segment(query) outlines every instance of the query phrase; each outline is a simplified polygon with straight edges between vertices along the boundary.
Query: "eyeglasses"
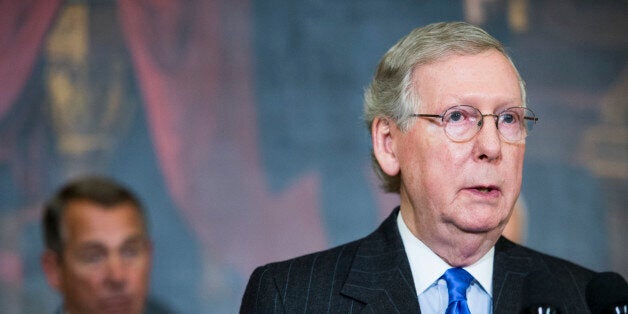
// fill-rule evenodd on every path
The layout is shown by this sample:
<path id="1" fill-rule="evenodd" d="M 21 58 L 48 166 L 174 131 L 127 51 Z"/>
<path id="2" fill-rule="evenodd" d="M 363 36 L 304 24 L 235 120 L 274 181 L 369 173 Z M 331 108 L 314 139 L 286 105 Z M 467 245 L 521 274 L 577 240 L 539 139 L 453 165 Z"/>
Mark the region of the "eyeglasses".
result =
<path id="1" fill-rule="evenodd" d="M 432 114 L 410 114 L 414 117 L 441 118 L 445 132 L 452 141 L 459 142 L 467 141 L 474 137 L 482 128 L 484 117 L 490 116 L 494 118 L 496 127 L 504 139 L 509 142 L 517 142 L 523 140 L 532 129 L 538 119 L 532 110 L 524 107 L 514 107 L 508 108 L 497 114 L 483 114 L 475 107 L 464 105 L 459 105 L 447 109 L 442 115 Z"/>

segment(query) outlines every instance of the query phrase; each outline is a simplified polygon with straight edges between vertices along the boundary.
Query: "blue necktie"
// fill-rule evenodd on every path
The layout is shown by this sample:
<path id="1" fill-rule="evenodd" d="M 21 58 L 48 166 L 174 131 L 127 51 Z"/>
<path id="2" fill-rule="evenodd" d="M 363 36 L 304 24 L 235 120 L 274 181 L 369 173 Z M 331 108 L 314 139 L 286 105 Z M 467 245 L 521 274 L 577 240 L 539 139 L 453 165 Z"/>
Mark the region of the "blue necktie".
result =
<path id="1" fill-rule="evenodd" d="M 467 303 L 466 290 L 474 279 L 473 276 L 463 269 L 461 268 L 451 268 L 446 271 L 442 277 L 447 282 L 448 294 L 448 306 L 445 313 L 448 314 L 471 314 Z"/>

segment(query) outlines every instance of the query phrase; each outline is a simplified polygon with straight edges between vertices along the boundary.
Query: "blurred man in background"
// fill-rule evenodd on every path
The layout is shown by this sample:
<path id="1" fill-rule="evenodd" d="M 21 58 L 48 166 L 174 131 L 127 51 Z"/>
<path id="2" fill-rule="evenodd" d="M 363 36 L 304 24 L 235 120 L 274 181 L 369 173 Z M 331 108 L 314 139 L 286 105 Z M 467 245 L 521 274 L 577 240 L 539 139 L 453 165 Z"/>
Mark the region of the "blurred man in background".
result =
<path id="1" fill-rule="evenodd" d="M 45 249 L 41 261 L 48 283 L 62 294 L 63 304 L 59 311 L 65 313 L 141 313 L 145 310 L 151 264 L 152 250 L 142 205 L 133 193 L 119 184 L 109 179 L 100 177 L 84 177 L 71 182 L 60 189 L 45 205 L 43 216 L 43 226 Z"/>

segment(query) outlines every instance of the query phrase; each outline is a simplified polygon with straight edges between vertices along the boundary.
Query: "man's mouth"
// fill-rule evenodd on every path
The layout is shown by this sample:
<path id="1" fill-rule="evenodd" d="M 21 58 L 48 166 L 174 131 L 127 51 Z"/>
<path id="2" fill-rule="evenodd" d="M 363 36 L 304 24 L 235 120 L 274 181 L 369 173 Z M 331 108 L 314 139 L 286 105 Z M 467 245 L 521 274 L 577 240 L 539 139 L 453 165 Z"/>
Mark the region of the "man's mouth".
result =
<path id="1" fill-rule="evenodd" d="M 102 301 L 101 305 L 103 309 L 107 309 L 108 312 L 115 313 L 123 313 L 127 312 L 131 309 L 133 301 L 127 296 L 121 295 L 112 296 L 107 298 Z"/>
<path id="2" fill-rule="evenodd" d="M 499 187 L 492 185 L 483 185 L 479 186 L 473 186 L 466 189 L 467 190 L 477 195 L 481 195 L 495 197 L 499 196 L 500 192 L 500 191 Z"/>
<path id="3" fill-rule="evenodd" d="M 481 187 L 476 187 L 472 188 L 480 192 L 484 193 L 488 193 L 494 190 L 497 190 L 497 188 L 489 186 L 485 187 L 479 186 Z"/>

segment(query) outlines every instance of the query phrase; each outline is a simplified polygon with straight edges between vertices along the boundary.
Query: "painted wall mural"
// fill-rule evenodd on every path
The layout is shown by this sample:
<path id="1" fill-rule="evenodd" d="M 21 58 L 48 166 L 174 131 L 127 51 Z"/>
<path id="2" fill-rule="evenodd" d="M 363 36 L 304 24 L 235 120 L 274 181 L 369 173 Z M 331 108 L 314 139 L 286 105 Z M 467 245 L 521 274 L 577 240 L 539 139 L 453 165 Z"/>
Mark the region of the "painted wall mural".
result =
<path id="1" fill-rule="evenodd" d="M 114 1 L 0 0 L 0 313 L 49 313 L 59 305 L 59 298 L 46 283 L 38 261 L 43 247 L 39 220 L 44 200 L 62 183 L 80 174 L 106 174 L 130 186 L 145 201 L 155 248 L 150 297 L 154 305 L 180 313 L 236 312 L 249 275 L 255 266 L 336 245 L 361 237 L 373 230 L 398 202 L 396 196 L 381 193 L 370 167 L 369 137 L 362 121 L 362 94 L 378 61 L 388 47 L 413 28 L 440 20 L 465 20 L 482 26 L 506 44 L 527 84 L 529 103 L 541 120 L 528 140 L 523 190 L 512 235 L 527 245 L 599 270 L 614 270 L 628 277 L 628 245 L 622 231 L 628 222 L 628 41 L 628 5 L 624 2 L 501 0 L 435 1 L 292 1 L 270 0 Z"/>

